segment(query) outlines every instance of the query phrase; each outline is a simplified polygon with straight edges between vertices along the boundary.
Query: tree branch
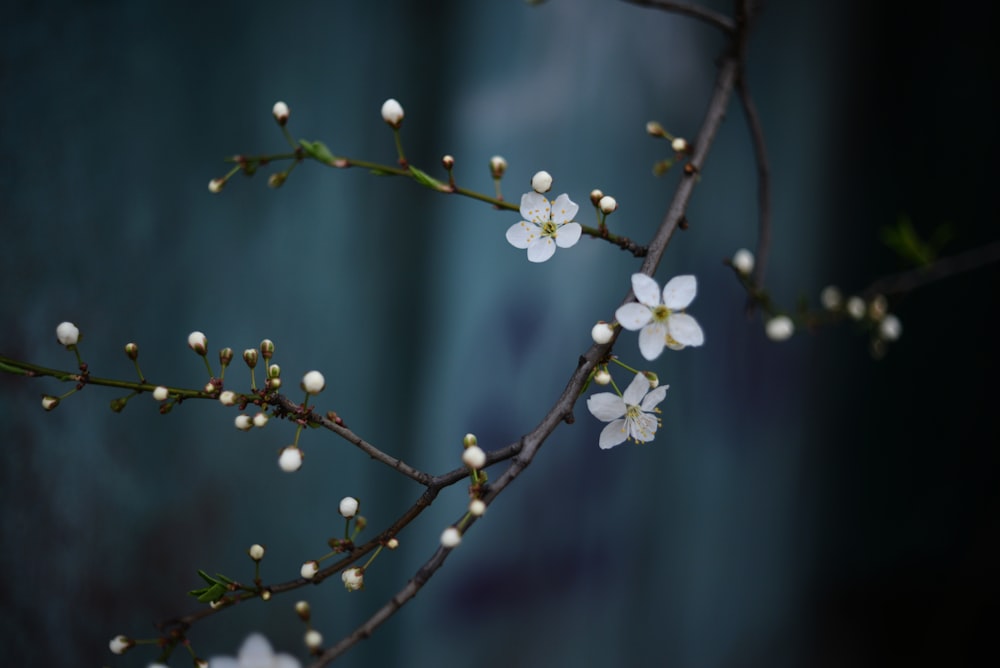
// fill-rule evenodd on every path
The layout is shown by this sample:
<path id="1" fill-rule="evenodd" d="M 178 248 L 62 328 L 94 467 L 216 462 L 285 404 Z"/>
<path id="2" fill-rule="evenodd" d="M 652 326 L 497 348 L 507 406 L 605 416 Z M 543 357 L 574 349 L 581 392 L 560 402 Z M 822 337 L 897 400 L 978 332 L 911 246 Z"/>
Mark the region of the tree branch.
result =
<path id="1" fill-rule="evenodd" d="M 726 16 L 713 10 L 689 3 L 676 0 L 624 0 L 627 2 L 640 6 L 650 7 L 695 18 L 707 23 L 729 34 L 735 33 L 737 28 L 733 20 Z"/>

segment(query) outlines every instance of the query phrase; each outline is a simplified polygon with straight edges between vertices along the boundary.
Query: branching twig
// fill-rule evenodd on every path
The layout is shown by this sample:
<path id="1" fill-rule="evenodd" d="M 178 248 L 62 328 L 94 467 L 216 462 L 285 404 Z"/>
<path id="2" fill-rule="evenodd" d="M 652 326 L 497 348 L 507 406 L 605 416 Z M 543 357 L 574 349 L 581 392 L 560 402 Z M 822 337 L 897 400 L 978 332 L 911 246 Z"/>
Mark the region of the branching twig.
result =
<path id="1" fill-rule="evenodd" d="M 975 270 L 1000 261 L 1000 242 L 996 242 L 954 255 L 941 258 L 927 265 L 878 279 L 861 291 L 860 296 L 868 299 L 880 294 L 887 296 L 907 292 L 938 280 L 969 271 Z"/>
<path id="2" fill-rule="evenodd" d="M 693 4 L 676 0 L 625 0 L 635 5 L 652 7 L 670 12 L 684 15 L 701 20 L 729 34 L 736 33 L 736 25 L 732 19 L 716 11 Z"/>

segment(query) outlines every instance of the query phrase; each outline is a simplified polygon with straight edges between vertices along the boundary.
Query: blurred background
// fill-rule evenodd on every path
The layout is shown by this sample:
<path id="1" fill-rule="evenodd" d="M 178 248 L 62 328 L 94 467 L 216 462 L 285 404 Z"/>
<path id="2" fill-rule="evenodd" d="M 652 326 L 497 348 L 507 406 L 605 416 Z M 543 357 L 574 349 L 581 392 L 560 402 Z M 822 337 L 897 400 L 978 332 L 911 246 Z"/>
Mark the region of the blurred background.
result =
<path id="1" fill-rule="evenodd" d="M 137 341 L 144 373 L 152 382 L 193 387 L 205 383 L 203 363 L 185 345 L 190 330 L 206 332 L 210 350 L 253 347 L 270 337 L 293 399 L 302 372 L 321 369 L 329 383 L 316 405 L 337 411 L 358 434 L 413 465 L 436 474 L 458 466 L 462 435 L 474 431 L 486 449 L 504 446 L 535 426 L 562 389 L 597 319 L 611 319 L 640 261 L 591 238 L 537 266 L 503 239 L 517 215 L 396 180 L 303 164 L 279 191 L 266 186 L 269 169 L 210 195 L 206 183 L 226 172 L 225 155 L 279 152 L 286 146 L 269 112 L 276 99 L 289 103 L 293 136 L 324 140 L 336 154 L 392 164 L 396 150 L 379 105 L 394 96 L 407 110 L 401 136 L 412 163 L 441 178 L 440 156 L 453 154 L 459 184 L 490 193 L 488 158 L 499 153 L 510 162 L 503 193 L 516 201 L 537 169 L 548 170 L 591 225 L 588 192 L 597 187 L 618 199 L 611 230 L 646 240 L 662 218 L 679 175 L 653 176 L 650 166 L 670 149 L 644 132 L 649 119 L 691 139 L 705 111 L 723 41 L 711 28 L 690 19 L 609 0 L 443 2 L 132 3 L 127 2 L 7 2 L 0 25 L 0 309 L 2 354 L 68 370 L 75 362 L 53 339 L 56 324 L 71 319 L 84 332 L 81 348 L 94 376 L 133 378 L 123 344 Z M 561 428 L 413 602 L 341 661 L 342 666 L 714 666 L 967 665 L 991 640 L 998 612 L 996 352 L 992 315 L 1000 305 L 996 267 L 946 279 L 891 303 L 904 335 L 876 362 L 866 332 L 844 325 L 773 344 L 744 309 L 745 297 L 723 260 L 756 240 L 756 180 L 746 123 L 735 100 L 692 199 L 689 230 L 674 237 L 656 278 L 695 273 L 700 291 L 690 310 L 706 332 L 706 345 L 645 364 L 670 386 L 655 442 L 598 450 L 599 423 L 578 403 L 575 424 Z M 112 635 L 151 636 L 154 622 L 193 610 L 197 568 L 252 580 L 248 545 L 265 543 L 264 580 L 288 581 L 341 530 L 338 499 L 356 495 L 375 533 L 410 505 L 421 490 L 325 432 L 304 433 L 305 466 L 290 476 L 274 464 L 295 430 L 280 421 L 246 434 L 232 428 L 236 410 L 190 401 L 162 417 L 149 396 L 135 397 L 121 415 L 107 409 L 115 391 L 90 386 L 45 414 L 39 395 L 67 390 L 56 382 L 0 375 L 0 545 L 2 645 L 11 665 L 145 666 L 157 656 L 142 649 L 117 658 L 106 649 Z M 907 266 L 880 241 L 880 230 L 907 214 L 923 235 L 946 223 L 956 232 L 944 255 L 997 240 L 995 71 L 992 9 L 954 4 L 768 2 L 751 41 L 748 77 L 764 123 L 772 169 L 775 232 L 767 288 L 789 310 L 833 283 L 848 294 Z M 197 625 L 190 636 L 200 656 L 234 654 L 249 631 L 263 630 L 277 648 L 305 658 L 294 601 L 310 600 L 316 626 L 332 644 L 383 604 L 434 550 L 441 529 L 464 512 L 465 490 L 450 489 L 369 569 L 365 591 L 347 595 L 336 582 L 238 608 Z M 641 365 L 634 334 L 624 333 L 615 351 Z M 245 368 L 234 362 L 226 386 L 246 388 Z"/>

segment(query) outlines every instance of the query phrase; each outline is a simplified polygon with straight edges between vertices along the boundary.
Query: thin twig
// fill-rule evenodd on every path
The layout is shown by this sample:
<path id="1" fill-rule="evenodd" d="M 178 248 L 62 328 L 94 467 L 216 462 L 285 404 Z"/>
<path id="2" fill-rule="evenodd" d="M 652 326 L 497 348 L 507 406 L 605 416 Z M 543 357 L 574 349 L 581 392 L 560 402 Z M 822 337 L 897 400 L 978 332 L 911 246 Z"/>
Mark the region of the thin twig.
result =
<path id="1" fill-rule="evenodd" d="M 757 169 L 758 201 L 758 236 L 755 263 L 752 279 L 753 284 L 758 287 L 763 285 L 769 254 L 771 239 L 771 215 L 770 170 L 763 130 L 754 100 L 749 91 L 745 74 L 740 77 L 737 86 L 737 90 L 746 118 L 754 150 Z"/>
<path id="2" fill-rule="evenodd" d="M 962 253 L 942 258 L 927 265 L 878 279 L 861 291 L 860 295 L 867 299 L 879 294 L 886 296 L 908 292 L 930 283 L 962 273 L 975 270 L 1000 261 L 1000 242 L 995 242 Z"/>

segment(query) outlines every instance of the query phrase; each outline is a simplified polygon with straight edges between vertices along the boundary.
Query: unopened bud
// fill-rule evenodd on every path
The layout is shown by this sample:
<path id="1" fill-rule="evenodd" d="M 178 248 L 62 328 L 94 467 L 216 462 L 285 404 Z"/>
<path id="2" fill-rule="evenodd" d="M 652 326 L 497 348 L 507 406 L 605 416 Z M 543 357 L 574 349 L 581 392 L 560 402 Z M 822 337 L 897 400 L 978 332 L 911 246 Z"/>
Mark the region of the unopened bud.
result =
<path id="1" fill-rule="evenodd" d="M 600 210 L 606 215 L 614 212 L 617 208 L 617 202 L 612 196 L 603 196 L 598 203 Z"/>
<path id="2" fill-rule="evenodd" d="M 275 347 L 273 342 L 269 339 L 263 339 L 260 344 L 260 351 L 261 355 L 265 361 L 270 360 L 274 353 Z"/>
<path id="3" fill-rule="evenodd" d="M 252 544 L 248 550 L 248 554 L 253 561 L 259 562 L 263 557 L 265 553 L 265 549 L 262 545 L 258 544 Z"/>
<path id="4" fill-rule="evenodd" d="M 540 194 L 544 194 L 550 190 L 552 186 L 553 180 L 552 176 L 547 171 L 539 171 L 531 178 L 531 186 L 534 191 Z"/>
<path id="5" fill-rule="evenodd" d="M 497 155 L 492 157 L 489 162 L 491 174 L 494 179 L 500 179 L 504 174 L 508 165 L 506 160 L 501 156 Z"/>
<path id="6" fill-rule="evenodd" d="M 252 369 L 256 366 L 258 359 L 258 351 L 255 349 L 247 349 L 243 351 L 243 358 L 248 367 Z"/>
<path id="7" fill-rule="evenodd" d="M 399 128 L 404 117 L 404 111 L 399 102 L 391 98 L 384 102 L 381 108 L 381 114 L 384 121 L 394 128 Z"/>
<path id="8" fill-rule="evenodd" d="M 272 108 L 272 114 L 277 122 L 281 126 L 285 126 L 290 116 L 290 110 L 286 103 L 282 101 L 277 101 Z"/>
<path id="9" fill-rule="evenodd" d="M 125 352 L 129 359 L 133 361 L 137 360 L 139 350 L 137 343 L 131 342 L 125 345 Z"/>
<path id="10" fill-rule="evenodd" d="M 451 170 L 454 166 L 455 162 L 455 158 L 451 155 L 446 155 L 442 157 L 442 165 L 445 170 Z"/>
<path id="11" fill-rule="evenodd" d="M 207 354 L 207 339 L 206 335 L 199 331 L 194 331 L 189 334 L 188 339 L 188 346 L 199 355 L 204 356 Z"/>

